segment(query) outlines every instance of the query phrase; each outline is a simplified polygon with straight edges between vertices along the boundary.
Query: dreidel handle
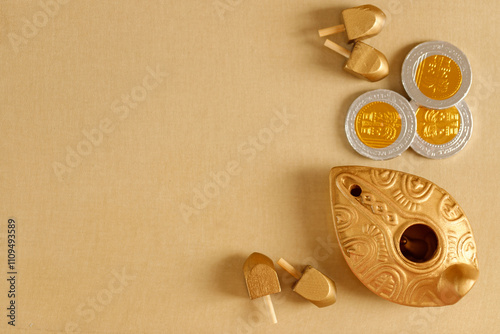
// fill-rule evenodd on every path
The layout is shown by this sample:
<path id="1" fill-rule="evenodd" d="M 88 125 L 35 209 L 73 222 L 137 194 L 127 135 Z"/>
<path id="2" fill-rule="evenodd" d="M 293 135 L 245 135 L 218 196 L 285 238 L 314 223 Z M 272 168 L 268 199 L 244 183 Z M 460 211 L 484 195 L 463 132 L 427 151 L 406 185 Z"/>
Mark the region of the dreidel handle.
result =
<path id="1" fill-rule="evenodd" d="M 280 258 L 277 262 L 281 267 L 291 275 L 298 280 L 301 278 L 302 274 L 293 267 L 292 265 L 282 258 Z"/>
<path id="2" fill-rule="evenodd" d="M 264 303 L 269 313 L 271 319 L 274 324 L 278 323 L 277 319 L 272 301 L 270 295 L 267 295 L 263 297 Z"/>
<path id="3" fill-rule="evenodd" d="M 328 39 L 327 39 L 323 45 L 334 51 L 338 53 L 346 58 L 350 58 L 351 54 L 351 52 L 350 51 Z"/>
<path id="4" fill-rule="evenodd" d="M 344 32 L 346 29 L 344 24 L 340 24 L 335 26 L 322 29 L 318 30 L 319 36 L 322 37 L 323 37 L 335 34 L 342 32 Z"/>

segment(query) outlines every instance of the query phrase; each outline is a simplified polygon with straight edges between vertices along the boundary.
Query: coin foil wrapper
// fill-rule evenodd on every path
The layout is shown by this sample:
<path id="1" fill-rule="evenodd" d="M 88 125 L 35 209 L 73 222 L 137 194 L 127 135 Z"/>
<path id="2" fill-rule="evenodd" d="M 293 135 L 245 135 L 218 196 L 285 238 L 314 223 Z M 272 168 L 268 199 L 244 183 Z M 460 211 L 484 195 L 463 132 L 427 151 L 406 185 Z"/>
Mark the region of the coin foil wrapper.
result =
<path id="1" fill-rule="evenodd" d="M 418 105 L 433 109 L 445 109 L 457 104 L 468 94 L 472 81 L 472 70 L 469 62 L 465 54 L 455 46 L 447 42 L 441 41 L 428 41 L 420 44 L 413 48 L 406 57 L 403 63 L 402 70 L 402 82 L 405 89 L 408 94 Z"/>
<path id="2" fill-rule="evenodd" d="M 479 274 L 476 245 L 469 222 L 462 209 L 446 190 L 423 178 L 402 172 L 393 170 L 356 166 L 333 167 L 330 173 L 331 200 L 335 229 L 340 248 L 347 263 L 353 272 L 365 286 L 380 297 L 399 304 L 419 307 L 451 305 L 460 300 L 472 287 L 477 280 Z"/>
<path id="3" fill-rule="evenodd" d="M 423 156 L 432 159 L 440 159 L 447 158 L 456 154 L 462 150 L 471 138 L 473 127 L 473 118 L 470 110 L 465 101 L 461 101 L 456 105 L 446 109 L 436 110 L 423 107 L 412 101 L 410 104 L 415 111 L 417 127 L 416 134 L 411 146 L 414 151 Z"/>

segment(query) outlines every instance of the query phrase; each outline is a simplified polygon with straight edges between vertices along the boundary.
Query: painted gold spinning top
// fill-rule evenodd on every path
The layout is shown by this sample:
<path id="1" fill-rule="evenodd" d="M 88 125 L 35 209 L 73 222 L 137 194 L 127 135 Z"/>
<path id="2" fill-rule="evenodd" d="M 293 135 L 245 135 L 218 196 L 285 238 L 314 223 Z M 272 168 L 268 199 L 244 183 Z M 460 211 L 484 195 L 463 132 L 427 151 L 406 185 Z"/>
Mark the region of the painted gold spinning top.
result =
<path id="1" fill-rule="evenodd" d="M 254 251 L 246 260 L 243 266 L 243 271 L 250 299 L 263 298 L 266 307 L 273 323 L 277 323 L 277 319 L 276 316 L 270 295 L 281 292 L 281 286 L 277 274 L 275 270 L 273 261 L 265 255 Z"/>
<path id="2" fill-rule="evenodd" d="M 372 5 L 364 5 L 360 6 L 342 10 L 342 16 L 343 24 L 337 25 L 332 27 L 321 29 L 318 32 L 320 37 L 328 36 L 345 31 L 347 35 L 349 42 L 350 43 L 375 36 L 381 31 L 386 21 L 386 17 L 383 11 L 377 7 Z"/>
<path id="3" fill-rule="evenodd" d="M 478 278 L 479 274 L 475 241 L 467 218 L 461 208 L 448 192 L 425 179 L 399 171 L 367 167 L 350 166 L 332 168 L 330 176 L 331 197 L 335 229 L 341 250 L 350 268 L 362 283 L 377 295 L 395 303 L 411 306 L 441 306 L 455 304 L 470 290 Z"/>
<path id="4" fill-rule="evenodd" d="M 389 72 L 389 67 L 387 59 L 380 51 L 363 42 L 356 42 L 353 47 L 352 51 L 350 51 L 328 39 L 327 39 L 324 44 L 328 48 L 343 56 L 347 59 L 343 67 L 345 71 L 357 77 L 373 82 L 379 81 L 388 76 Z"/>

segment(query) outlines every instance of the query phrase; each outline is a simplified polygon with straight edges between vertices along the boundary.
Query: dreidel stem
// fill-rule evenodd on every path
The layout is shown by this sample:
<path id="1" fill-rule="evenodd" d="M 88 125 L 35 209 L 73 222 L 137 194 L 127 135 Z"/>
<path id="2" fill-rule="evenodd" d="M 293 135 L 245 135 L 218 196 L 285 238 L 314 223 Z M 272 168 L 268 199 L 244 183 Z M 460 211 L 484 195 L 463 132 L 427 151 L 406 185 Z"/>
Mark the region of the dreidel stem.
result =
<path id="1" fill-rule="evenodd" d="M 291 275 L 298 280 L 301 278 L 302 274 L 293 267 L 292 265 L 282 258 L 280 258 L 277 262 L 281 267 Z"/>
<path id="2" fill-rule="evenodd" d="M 264 303 L 269 313 L 271 319 L 274 324 L 278 323 L 277 319 L 272 301 L 270 295 L 267 295 L 262 297 L 264 301 Z"/>
<path id="3" fill-rule="evenodd" d="M 338 53 L 346 58 L 350 58 L 351 54 L 351 52 L 338 44 L 331 41 L 332 40 L 327 39 L 323 45 L 334 51 Z"/>
<path id="4" fill-rule="evenodd" d="M 338 25 L 322 29 L 318 30 L 319 36 L 322 37 L 323 37 L 343 32 L 347 29 L 345 27 L 343 24 L 339 24 L 341 25 Z"/>

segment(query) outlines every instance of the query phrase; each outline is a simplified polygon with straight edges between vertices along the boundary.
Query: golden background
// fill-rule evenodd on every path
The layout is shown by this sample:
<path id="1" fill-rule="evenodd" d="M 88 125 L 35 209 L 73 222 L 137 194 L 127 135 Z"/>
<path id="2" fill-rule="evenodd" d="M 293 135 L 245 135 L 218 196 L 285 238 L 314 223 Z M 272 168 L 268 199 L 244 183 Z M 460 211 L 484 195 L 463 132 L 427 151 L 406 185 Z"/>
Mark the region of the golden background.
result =
<path id="1" fill-rule="evenodd" d="M 0 3 L 1 212 L 0 332 L 59 333 L 74 327 L 84 333 L 414 333 L 497 332 L 499 325 L 500 276 L 498 145 L 500 138 L 498 115 L 500 47 L 496 41 L 500 3 L 489 1 L 466 1 L 396 0 L 371 2 L 385 10 L 388 22 L 382 33 L 366 42 L 383 52 L 390 62 L 391 75 L 379 83 L 368 83 L 343 72 L 344 58 L 323 47 L 316 30 L 340 23 L 340 10 L 365 3 L 360 1 L 254 1 L 232 0 L 188 1 L 69 1 L 43 15 L 41 2 L 7 0 Z M 420 175 L 448 190 L 466 212 L 476 237 L 481 275 L 475 287 L 457 305 L 435 309 L 419 309 L 392 304 L 374 295 L 354 277 L 344 260 L 334 238 L 327 180 L 330 167 L 348 164 L 386 167 Z M 399 72 L 405 56 L 419 42 L 444 39 L 467 53 L 475 77 L 467 100 L 474 117 L 474 131 L 470 143 L 457 156 L 441 161 L 430 161 L 409 150 L 400 157 L 386 162 L 375 162 L 358 155 L 348 144 L 344 130 L 344 118 L 353 99 L 370 89 L 385 88 L 404 93 Z M 335 280 L 338 290 L 337 304 L 321 310 L 290 291 L 291 277 L 278 269 L 283 292 L 273 297 L 279 323 L 273 326 L 260 312 L 262 300 L 249 301 L 241 268 L 246 257 L 256 250 L 276 260 L 282 256 L 301 271 L 304 264 L 312 264 Z M 16 331 L 7 326 L 7 220 L 13 216 L 17 223 L 17 308 Z M 345 35 L 332 37 L 337 42 L 345 41 Z"/>

